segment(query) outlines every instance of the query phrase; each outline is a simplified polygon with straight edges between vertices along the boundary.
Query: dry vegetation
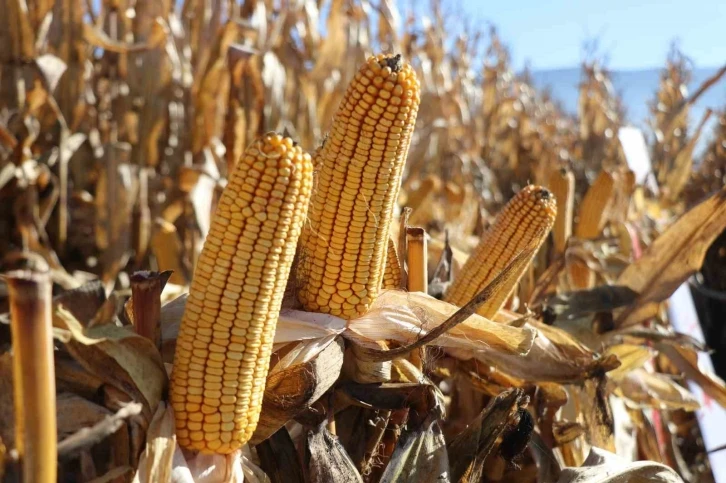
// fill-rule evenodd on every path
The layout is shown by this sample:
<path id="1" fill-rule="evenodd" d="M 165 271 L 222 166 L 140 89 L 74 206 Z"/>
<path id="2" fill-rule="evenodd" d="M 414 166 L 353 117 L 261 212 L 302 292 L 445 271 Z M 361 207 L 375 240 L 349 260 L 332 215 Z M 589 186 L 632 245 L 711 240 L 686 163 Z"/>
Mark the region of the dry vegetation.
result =
<path id="1" fill-rule="evenodd" d="M 616 136 L 625 118 L 606 71 L 595 59 L 583 62 L 578 114 L 572 118 L 510 67 L 507 52 L 496 32 L 463 29 L 434 2 L 424 22 L 401 17 L 394 0 L 296 0 L 147 2 L 58 0 L 7 0 L 0 16 L 0 247 L 4 277 L 0 287 L 0 480 L 51 483 L 58 458 L 58 481 L 367 481 L 509 481 L 570 482 L 613 472 L 604 481 L 713 481 L 694 412 L 699 405 L 685 383 L 694 380 L 716 403 L 726 406 L 725 382 L 697 366 L 701 343 L 670 328 L 665 301 L 700 268 L 709 246 L 726 227 L 726 113 L 720 119 L 702 161 L 692 157 L 704 123 L 689 131 L 689 107 L 717 78 L 688 95 L 689 64 L 675 49 L 668 59 L 652 109 L 650 144 L 656 190 L 637 183 Z M 168 389 L 177 336 L 191 279 L 228 176 L 247 146 L 268 130 L 287 134 L 313 155 L 321 146 L 347 86 L 369 54 L 398 52 L 417 71 L 421 100 L 391 231 L 401 263 L 400 289 L 383 289 L 366 314 L 349 320 L 303 311 L 296 297 L 298 279 L 291 277 L 277 326 L 259 423 L 249 445 L 229 456 L 196 454 L 177 446 Z M 459 308 L 440 300 L 504 205 L 529 182 L 548 187 L 557 196 L 558 220 L 538 251 L 524 247 L 472 301 Z M 489 319 L 476 314 L 478 307 L 514 286 L 505 306 Z"/>

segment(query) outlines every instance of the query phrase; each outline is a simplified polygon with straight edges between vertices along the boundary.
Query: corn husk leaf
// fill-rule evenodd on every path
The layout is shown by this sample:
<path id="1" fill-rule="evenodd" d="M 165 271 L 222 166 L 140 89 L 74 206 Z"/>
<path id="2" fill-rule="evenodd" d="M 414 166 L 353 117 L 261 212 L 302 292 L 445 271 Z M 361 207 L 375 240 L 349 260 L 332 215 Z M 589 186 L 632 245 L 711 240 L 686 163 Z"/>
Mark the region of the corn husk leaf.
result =
<path id="1" fill-rule="evenodd" d="M 172 472 L 176 440 L 174 432 L 174 422 L 171 411 L 167 411 L 167 403 L 160 403 L 148 429 L 146 447 L 140 458 L 138 467 L 132 483 L 138 483 L 156 481 L 170 481 Z"/>
<path id="2" fill-rule="evenodd" d="M 77 288 L 65 291 L 53 298 L 53 303 L 65 307 L 75 318 L 79 322 L 86 326 L 94 319 L 102 308 L 107 298 L 103 285 L 100 281 L 96 280 L 87 283 Z"/>
<path id="3" fill-rule="evenodd" d="M 612 453 L 599 448 L 593 447 L 583 465 L 579 468 L 567 468 L 563 469 L 558 483 L 631 483 L 640 482 L 681 483 L 682 479 L 671 469 L 664 465 L 648 461 L 631 463 Z"/>
<path id="4" fill-rule="evenodd" d="M 139 462 L 138 469 L 133 478 L 133 483 L 148 483 L 166 481 L 177 483 L 239 483 L 245 482 L 261 483 L 270 482 L 265 473 L 251 461 L 248 446 L 230 455 L 207 455 L 184 452 L 177 444 L 174 429 L 174 417 L 172 407 L 162 402 L 158 407 L 147 433 L 147 443 Z"/>
<path id="5" fill-rule="evenodd" d="M 652 302 L 660 302 L 671 296 L 677 288 L 701 267 L 706 251 L 713 241 L 726 227 L 726 188 L 724 188 L 683 215 L 649 246 L 643 256 L 634 263 L 628 266 L 618 279 L 617 284 L 627 286 L 639 294 L 637 301 L 617 317 L 616 325 L 620 327 L 636 324 L 644 319 L 639 313 L 640 308 Z"/>
<path id="6" fill-rule="evenodd" d="M 394 340 L 403 344 L 410 344 L 436 327 L 444 323 L 451 316 L 458 311 L 457 307 L 422 293 L 416 292 L 409 293 L 395 290 L 384 290 L 374 302 L 368 313 L 349 322 L 345 337 L 365 346 L 372 346 L 372 341 L 385 340 Z M 532 346 L 536 333 L 530 328 L 517 328 L 495 323 L 475 314 L 436 339 L 435 345 L 455 349 L 462 349 L 475 353 L 488 353 L 526 355 Z"/>
<path id="7" fill-rule="evenodd" d="M 250 443 L 257 444 L 275 433 L 289 421 L 307 409 L 335 384 L 338 379 L 343 363 L 343 356 L 344 344 L 340 338 L 333 338 L 324 349 L 308 361 L 298 362 L 294 359 L 288 361 L 284 357 L 272 367 L 267 379 L 260 418 L 257 427 Z"/>

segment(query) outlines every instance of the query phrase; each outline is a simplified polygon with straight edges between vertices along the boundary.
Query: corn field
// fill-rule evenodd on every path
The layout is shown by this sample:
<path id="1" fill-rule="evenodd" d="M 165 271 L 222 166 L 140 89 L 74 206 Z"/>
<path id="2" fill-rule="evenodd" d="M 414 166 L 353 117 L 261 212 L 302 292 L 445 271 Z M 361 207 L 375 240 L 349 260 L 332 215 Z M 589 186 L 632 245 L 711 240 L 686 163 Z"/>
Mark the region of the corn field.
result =
<path id="1" fill-rule="evenodd" d="M 726 73 L 726 66 L 690 93 L 691 64 L 684 52 L 672 47 L 653 95 L 645 138 L 653 168 L 646 178 L 635 174 L 619 136 L 628 121 L 607 69 L 595 55 L 583 61 L 577 113 L 572 115 L 512 66 L 505 42 L 493 27 L 475 29 L 434 0 L 416 17 L 392 0 L 186 0 L 179 2 L 4 0 L 0 24 L 0 386 L 0 482 L 531 482 L 715 482 L 696 413 L 700 406 L 693 387 L 726 409 L 726 382 L 698 363 L 711 348 L 673 327 L 669 299 L 697 275 L 726 291 L 726 111 L 716 105 L 691 123 L 690 107 Z M 697 156 L 694 147 L 703 137 L 708 147 Z"/>

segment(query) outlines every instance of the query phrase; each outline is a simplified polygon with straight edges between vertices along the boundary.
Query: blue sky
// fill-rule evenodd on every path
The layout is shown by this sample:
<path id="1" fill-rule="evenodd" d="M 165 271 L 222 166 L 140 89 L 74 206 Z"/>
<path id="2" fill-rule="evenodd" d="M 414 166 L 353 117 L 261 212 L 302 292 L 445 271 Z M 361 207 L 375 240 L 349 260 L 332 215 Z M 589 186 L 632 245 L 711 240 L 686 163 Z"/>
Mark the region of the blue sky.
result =
<path id="1" fill-rule="evenodd" d="M 578 66 L 583 56 L 583 42 L 599 37 L 599 51 L 608 54 L 610 69 L 637 69 L 659 67 L 663 65 L 672 40 L 677 39 L 683 51 L 692 58 L 697 67 L 713 67 L 726 63 L 726 35 L 723 28 L 726 23 L 726 1 L 720 0 L 657 1 L 650 0 L 443 0 L 445 11 L 463 13 L 474 22 L 491 22 L 497 26 L 504 41 L 510 48 L 516 69 L 522 67 L 527 59 L 536 70 Z M 399 0 L 403 14 L 412 3 L 427 4 L 427 0 Z"/>

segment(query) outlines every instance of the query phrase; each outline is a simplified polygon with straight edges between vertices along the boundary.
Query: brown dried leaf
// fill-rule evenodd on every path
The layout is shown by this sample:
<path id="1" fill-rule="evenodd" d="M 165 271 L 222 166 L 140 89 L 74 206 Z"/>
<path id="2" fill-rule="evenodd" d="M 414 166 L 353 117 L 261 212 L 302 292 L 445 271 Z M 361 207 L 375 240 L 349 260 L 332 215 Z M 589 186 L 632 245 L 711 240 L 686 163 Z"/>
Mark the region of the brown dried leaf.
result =
<path id="1" fill-rule="evenodd" d="M 555 455 L 552 449 L 548 447 L 538 432 L 534 431 L 532 435 L 532 441 L 529 447 L 538 469 L 537 480 L 538 483 L 555 483 L 558 479 L 561 473 L 561 469 L 562 465 Z"/>
<path id="2" fill-rule="evenodd" d="M 444 438 L 437 421 L 434 420 L 422 427 L 412 430 L 404 430 L 401 434 L 380 481 L 382 483 L 408 482 L 413 483 L 442 483 L 450 481 L 448 476 L 449 468 L 449 460 Z"/>
<path id="3" fill-rule="evenodd" d="M 407 293 L 393 290 L 383 291 L 377 298 L 371 310 L 363 316 L 350 321 L 346 336 L 361 345 L 360 358 L 372 361 L 382 361 L 391 360 L 426 344 L 434 343 L 443 347 L 462 349 L 478 354 L 482 351 L 506 354 L 526 354 L 532 345 L 533 331 L 495 323 L 474 314 L 478 306 L 499 290 L 504 283 L 528 261 L 528 256 L 532 253 L 531 249 L 523 252 L 483 290 L 470 302 L 460 309 L 455 306 L 418 292 Z M 384 350 L 371 346 L 370 341 L 379 341 L 385 339 L 393 339 L 407 345 L 393 349 Z M 382 319 L 389 322 L 382 325 Z"/>
<path id="4" fill-rule="evenodd" d="M 86 326 L 92 321 L 104 304 L 106 300 L 106 294 L 103 285 L 100 281 L 96 280 L 87 283 L 77 288 L 65 291 L 53 298 L 54 305 L 61 305 L 73 315 L 77 321 Z"/>
<path id="5" fill-rule="evenodd" d="M 89 372 L 67 354 L 56 354 L 55 361 L 55 366 L 57 389 L 60 392 L 64 391 L 73 393 L 91 400 L 96 397 L 104 383 L 104 381 Z M 70 340 L 70 336 L 66 342 Z"/>
<path id="6" fill-rule="evenodd" d="M 369 408 L 384 410 L 399 410 L 409 408 L 416 408 L 421 418 L 424 414 L 433 411 L 441 413 L 444 407 L 440 403 L 443 399 L 435 385 L 430 384 L 404 383 L 361 384 L 353 382 L 343 382 L 336 388 L 357 403 Z"/>
<path id="7" fill-rule="evenodd" d="M 298 460 L 297 450 L 289 434 L 287 429 L 283 427 L 263 442 L 256 446 L 256 450 L 260 460 L 260 465 L 270 478 L 272 483 L 304 483 L 303 471 Z"/>
<path id="8" fill-rule="evenodd" d="M 666 191 L 668 198 L 672 201 L 678 201 L 679 198 L 685 186 L 692 174 L 693 168 L 693 152 L 701 135 L 705 125 L 712 113 L 711 109 L 707 109 L 698 125 L 685 146 L 676 155 L 672 168 L 668 172 L 666 176 Z"/>
<path id="9" fill-rule="evenodd" d="M 66 344 L 67 349 L 82 366 L 108 384 L 126 394 L 134 401 L 143 403 L 143 413 L 145 420 L 150 421 L 161 399 L 168 382 L 167 375 L 159 354 L 152 342 L 124 328 L 111 324 L 106 324 L 84 329 L 68 310 L 61 306 L 56 308 L 54 314 L 54 324 L 71 332 L 73 339 Z"/>
<path id="10" fill-rule="evenodd" d="M 632 328 L 630 329 L 613 331 L 606 334 L 606 345 L 612 342 L 628 344 L 636 344 L 647 345 L 653 343 L 661 343 L 685 348 L 696 351 L 705 352 L 709 350 L 704 343 L 687 334 L 661 329 Z"/>
<path id="11" fill-rule="evenodd" d="M 567 319 L 594 313 L 610 311 L 630 304 L 637 298 L 638 293 L 625 286 L 602 285 L 592 289 L 562 293 L 549 298 L 546 303 L 547 307 L 554 311 L 558 319 Z"/>
<path id="12" fill-rule="evenodd" d="M 139 403 L 131 403 L 121 408 L 117 413 L 108 416 L 98 423 L 91 427 L 86 427 L 81 429 L 67 438 L 59 442 L 58 447 L 58 454 L 61 458 L 70 456 L 83 449 L 91 446 L 114 434 L 125 425 L 125 420 L 140 415 L 143 410 L 143 405 Z"/>
<path id="13" fill-rule="evenodd" d="M 484 462 L 494 446 L 496 441 L 513 422 L 518 410 L 526 401 L 523 391 L 519 389 L 512 389 L 501 394 L 491 400 L 487 406 L 467 428 L 447 444 L 450 464 L 452 481 L 480 481 Z"/>
<path id="14" fill-rule="evenodd" d="M 57 427 L 59 440 L 62 440 L 82 429 L 97 424 L 114 413 L 105 408 L 74 394 L 62 393 L 57 396 L 56 408 L 58 425 Z"/>
<path id="15" fill-rule="evenodd" d="M 726 382 L 716 375 L 706 370 L 699 367 L 698 358 L 698 354 L 688 349 L 662 344 L 657 344 L 657 349 L 671 361 L 687 378 L 692 380 L 700 386 L 706 394 L 718 402 L 722 407 L 726 407 Z"/>
<path id="16" fill-rule="evenodd" d="M 507 375 L 527 381 L 568 383 L 581 381 L 589 378 L 602 371 L 606 372 L 618 367 L 620 363 L 615 356 L 601 357 L 583 345 L 575 338 L 563 330 L 532 321 L 527 323 L 525 327 L 537 329 L 538 334 L 529 353 L 525 357 L 511 355 L 502 353 L 498 354 L 484 353 L 476 354 L 478 359 L 498 367 Z"/>
<path id="17" fill-rule="evenodd" d="M 638 300 L 621 314 L 616 321 L 618 327 L 633 325 L 643 320 L 637 313 L 638 308 L 652 302 L 660 302 L 671 296 L 677 288 L 701 267 L 707 250 L 713 241 L 726 227 L 726 188 L 723 189 L 684 214 L 650 245 L 642 257 L 625 269 L 618 279 L 617 284 L 627 286 L 639 293 Z"/>
<path id="18" fill-rule="evenodd" d="M 315 429 L 307 431 L 306 438 L 307 442 L 305 456 L 305 462 L 308 469 L 309 482 L 314 483 L 326 483 L 330 482 L 343 483 L 362 483 L 363 481 L 353 462 L 336 437 L 328 431 L 324 423 Z"/>

